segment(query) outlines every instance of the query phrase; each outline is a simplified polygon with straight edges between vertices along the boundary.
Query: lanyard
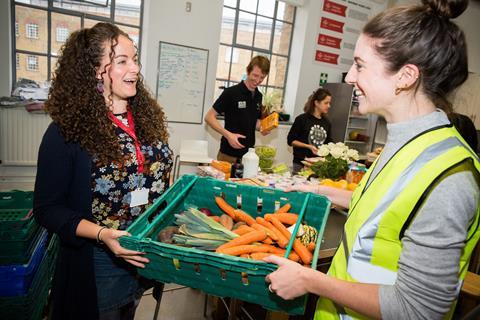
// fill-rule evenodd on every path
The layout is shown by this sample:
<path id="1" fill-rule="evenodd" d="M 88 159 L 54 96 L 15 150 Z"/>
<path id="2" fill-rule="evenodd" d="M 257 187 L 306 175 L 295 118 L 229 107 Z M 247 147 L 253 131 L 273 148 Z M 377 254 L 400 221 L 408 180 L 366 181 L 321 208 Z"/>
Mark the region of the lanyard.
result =
<path id="1" fill-rule="evenodd" d="M 136 156 L 138 164 L 137 172 L 140 174 L 144 172 L 144 163 L 145 161 L 144 156 L 141 150 L 139 141 L 135 133 L 135 126 L 133 116 L 131 110 L 127 108 L 127 114 L 128 126 L 127 126 L 110 112 L 109 117 L 113 122 L 133 139 L 135 143 Z"/>

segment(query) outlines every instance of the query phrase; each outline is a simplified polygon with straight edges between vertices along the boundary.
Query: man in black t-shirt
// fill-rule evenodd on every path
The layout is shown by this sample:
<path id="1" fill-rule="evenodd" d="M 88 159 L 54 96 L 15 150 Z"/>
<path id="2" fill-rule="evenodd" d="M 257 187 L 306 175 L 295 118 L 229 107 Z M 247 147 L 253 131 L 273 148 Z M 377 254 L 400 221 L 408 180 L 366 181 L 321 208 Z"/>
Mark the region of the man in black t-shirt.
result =
<path id="1" fill-rule="evenodd" d="M 255 130 L 260 130 L 260 121 L 262 102 L 262 95 L 257 88 L 263 81 L 269 73 L 270 63 L 266 57 L 262 56 L 257 56 L 252 59 L 247 67 L 247 79 L 232 87 L 226 88 L 207 113 L 205 117 L 206 123 L 222 135 L 220 149 L 217 156 L 217 160 L 227 161 L 233 163 L 244 155 L 249 149 L 255 145 Z M 216 118 L 218 114 L 223 114 L 225 119 L 225 126 L 223 127 Z M 269 132 L 264 132 L 261 134 L 266 134 Z"/>

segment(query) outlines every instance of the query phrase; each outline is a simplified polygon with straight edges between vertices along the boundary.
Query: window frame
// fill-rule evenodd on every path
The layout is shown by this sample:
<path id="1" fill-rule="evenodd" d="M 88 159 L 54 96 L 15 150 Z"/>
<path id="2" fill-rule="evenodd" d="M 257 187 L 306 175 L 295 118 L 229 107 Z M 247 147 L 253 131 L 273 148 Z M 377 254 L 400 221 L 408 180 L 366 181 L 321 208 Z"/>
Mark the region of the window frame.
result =
<path id="1" fill-rule="evenodd" d="M 82 12 L 75 10 L 56 7 L 55 8 L 53 0 L 48 0 L 48 4 L 45 6 L 25 3 L 12 0 L 10 1 L 11 19 L 11 42 L 12 48 L 11 52 L 12 78 L 12 88 L 17 80 L 17 68 L 13 66 L 14 62 L 16 65 L 16 54 L 34 55 L 38 57 L 46 57 L 47 65 L 47 81 L 50 81 L 53 73 L 51 62 L 52 58 L 58 58 L 57 54 L 52 53 L 52 45 L 51 43 L 53 35 L 52 28 L 52 14 L 55 13 L 72 16 L 80 19 L 81 27 L 82 29 L 85 25 L 85 20 L 94 20 L 100 22 L 109 22 L 121 27 L 129 27 L 139 29 L 138 52 L 139 57 L 141 54 L 143 27 L 143 15 L 145 0 L 140 0 L 140 11 L 139 24 L 138 26 L 115 20 L 116 4 L 116 0 L 111 0 L 110 13 L 110 17 L 105 17 Z M 17 49 L 16 30 L 15 26 L 16 20 L 16 6 L 39 10 L 47 12 L 47 52 L 41 52 L 21 49 Z M 28 33 L 26 29 L 24 33 Z"/>
<path id="2" fill-rule="evenodd" d="M 25 28 L 26 38 L 31 39 L 39 39 L 39 25 L 35 23 L 26 23 Z"/>
<path id="3" fill-rule="evenodd" d="M 292 21 L 278 18 L 278 14 L 279 0 L 275 0 L 274 15 L 271 17 L 258 13 L 260 0 L 257 1 L 257 7 L 255 12 L 248 11 L 240 8 L 240 0 L 236 0 L 236 8 L 226 4 L 223 5 L 223 9 L 227 8 L 235 11 L 235 18 L 234 18 L 231 44 L 220 41 L 219 46 L 224 46 L 231 49 L 230 52 L 233 53 L 235 49 L 242 49 L 251 51 L 251 58 L 255 55 L 261 54 L 267 56 L 271 63 L 272 59 L 272 55 L 288 59 L 287 60 L 284 81 L 282 86 L 274 85 L 270 84 L 270 77 L 267 77 L 266 81 L 259 86 L 259 88 L 264 94 L 272 90 L 282 90 L 282 101 L 284 100 L 285 94 L 285 90 L 288 74 L 288 69 L 290 61 L 291 49 L 296 18 L 296 6 L 293 6 L 294 11 Z M 239 17 L 240 13 L 245 13 L 254 15 L 253 37 L 251 46 L 237 43 L 238 28 L 239 22 Z M 285 24 L 291 25 L 291 32 L 287 54 L 274 53 L 273 48 L 275 32 L 275 29 L 277 22 L 281 22 Z M 257 21 L 258 17 L 269 19 L 272 19 L 271 35 L 270 40 L 269 49 L 258 48 L 254 46 L 257 28 Z M 216 82 L 228 83 L 231 86 L 239 83 L 237 81 L 232 79 L 232 59 L 232 55 L 229 62 L 227 78 L 216 76 Z M 224 57 L 225 62 L 227 63 L 226 57 Z M 223 20 L 223 13 L 222 15 L 222 22 Z"/>
<path id="4" fill-rule="evenodd" d="M 39 59 L 37 55 L 27 55 L 26 58 L 26 69 L 27 71 L 38 72 L 39 70 Z M 31 61 L 34 60 L 34 61 L 32 64 Z M 31 67 L 32 66 L 34 67 Z"/>
<path id="5" fill-rule="evenodd" d="M 69 29 L 65 27 L 56 27 L 55 30 L 55 34 L 56 42 L 59 43 L 65 43 L 68 38 L 68 37 L 70 34 Z"/>

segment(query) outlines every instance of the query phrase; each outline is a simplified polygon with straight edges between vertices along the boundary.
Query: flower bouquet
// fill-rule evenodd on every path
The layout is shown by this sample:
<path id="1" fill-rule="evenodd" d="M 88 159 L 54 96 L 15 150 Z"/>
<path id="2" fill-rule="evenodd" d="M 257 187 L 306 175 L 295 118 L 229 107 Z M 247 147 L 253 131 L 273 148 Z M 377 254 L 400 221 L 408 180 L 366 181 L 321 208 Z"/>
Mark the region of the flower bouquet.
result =
<path id="1" fill-rule="evenodd" d="M 319 178 L 326 178 L 334 180 L 344 177 L 349 168 L 349 163 L 359 160 L 359 156 L 358 151 L 347 147 L 343 142 L 339 142 L 337 143 L 329 143 L 319 147 L 317 155 L 320 157 L 318 161 L 312 164 L 310 168 Z"/>

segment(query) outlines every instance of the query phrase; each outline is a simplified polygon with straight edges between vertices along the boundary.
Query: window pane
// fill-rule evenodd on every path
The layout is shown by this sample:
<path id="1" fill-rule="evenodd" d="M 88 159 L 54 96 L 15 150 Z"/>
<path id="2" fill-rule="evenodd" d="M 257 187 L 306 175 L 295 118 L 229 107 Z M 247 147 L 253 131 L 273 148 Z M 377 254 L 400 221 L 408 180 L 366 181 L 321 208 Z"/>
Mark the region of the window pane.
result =
<path id="1" fill-rule="evenodd" d="M 292 31 L 292 25 L 287 23 L 282 22 L 277 20 L 275 26 L 273 46 L 272 50 L 274 54 L 275 53 L 286 55 L 288 54 L 290 42 Z"/>
<path id="2" fill-rule="evenodd" d="M 91 28 L 96 24 L 102 21 L 89 19 L 84 19 L 84 28 Z"/>
<path id="3" fill-rule="evenodd" d="M 123 31 L 126 32 L 133 41 L 136 47 L 138 48 L 139 39 L 139 35 L 140 31 L 138 28 L 128 27 L 120 25 L 116 25 Z"/>
<path id="4" fill-rule="evenodd" d="M 228 79 L 229 67 L 229 61 L 226 61 L 225 57 L 227 53 L 231 52 L 231 47 L 222 45 L 220 45 L 219 50 L 218 57 L 217 70 L 216 77 L 219 79 Z"/>
<path id="5" fill-rule="evenodd" d="M 269 86 L 273 86 L 284 87 L 286 71 L 287 63 L 287 58 L 274 55 L 272 55 L 270 70 L 269 79 L 269 83 L 268 81 Z"/>
<path id="6" fill-rule="evenodd" d="M 224 7 L 223 12 L 222 22 L 221 33 L 220 42 L 223 43 L 228 44 L 232 44 L 233 42 L 233 35 L 235 20 L 235 10 Z"/>
<path id="7" fill-rule="evenodd" d="M 120 22 L 131 25 L 140 26 L 140 16 L 141 0 L 116 0 L 115 5 L 115 22 Z"/>
<path id="8" fill-rule="evenodd" d="M 277 17 L 277 19 L 284 20 L 284 21 L 293 22 L 293 20 L 295 8 L 294 6 L 287 4 L 286 4 L 283 2 L 278 2 Z"/>
<path id="9" fill-rule="evenodd" d="M 270 43 L 272 31 L 273 20 L 271 19 L 258 16 L 257 19 L 254 47 L 269 50 L 270 48 Z"/>
<path id="10" fill-rule="evenodd" d="M 28 54 L 23 54 L 19 53 L 19 68 L 16 73 L 16 81 L 22 78 L 33 80 L 37 82 L 42 82 L 47 80 L 47 59 L 45 56 L 41 56 Z"/>
<path id="11" fill-rule="evenodd" d="M 251 59 L 251 51 L 249 50 L 241 49 L 237 48 L 239 57 L 238 62 L 239 63 L 232 63 L 231 67 L 231 71 L 230 80 L 238 82 L 246 78 L 246 68 Z"/>
<path id="12" fill-rule="evenodd" d="M 237 0 L 224 0 L 224 4 L 225 6 L 236 7 L 237 5 Z"/>
<path id="13" fill-rule="evenodd" d="M 109 18 L 111 17 L 110 10 L 111 1 L 105 0 L 90 0 L 87 2 L 73 1 L 53 0 L 54 7 L 56 7 L 81 13 L 100 16 L 104 17 Z"/>
<path id="14" fill-rule="evenodd" d="M 257 7 L 257 0 L 240 0 L 240 8 L 241 10 L 245 10 L 254 13 L 256 13 Z"/>
<path id="15" fill-rule="evenodd" d="M 214 100 L 215 100 L 219 97 L 222 92 L 223 92 L 224 88 L 228 86 L 228 81 L 221 81 L 217 80 L 215 83 L 215 85 Z"/>
<path id="16" fill-rule="evenodd" d="M 30 4 L 43 7 L 47 7 L 48 5 L 48 0 L 17 0 L 14 2 L 19 3 L 23 3 Z"/>
<path id="17" fill-rule="evenodd" d="M 47 19 L 47 11 L 23 7 L 21 6 L 16 6 L 15 9 L 16 20 L 19 24 L 19 37 L 16 38 L 16 49 L 42 53 L 47 53 L 48 48 Z"/>
<path id="18" fill-rule="evenodd" d="M 52 13 L 51 35 L 51 53 L 54 55 L 58 55 L 62 46 L 66 41 L 69 35 L 73 32 L 79 29 L 81 25 L 81 21 L 80 17 L 73 16 L 56 13 Z"/>
<path id="19" fill-rule="evenodd" d="M 52 57 L 50 58 L 51 64 L 51 71 L 50 73 L 52 79 L 53 75 L 53 74 L 56 69 L 56 64 L 58 60 L 58 58 L 56 57 Z"/>
<path id="20" fill-rule="evenodd" d="M 236 43 L 245 45 L 252 46 L 253 40 L 254 25 L 255 19 L 255 15 L 242 12 L 239 13 L 239 18 L 237 32 Z"/>
<path id="21" fill-rule="evenodd" d="M 273 17 L 274 15 L 275 4 L 275 0 L 260 0 L 258 6 L 258 14 L 264 15 L 269 17 Z"/>

